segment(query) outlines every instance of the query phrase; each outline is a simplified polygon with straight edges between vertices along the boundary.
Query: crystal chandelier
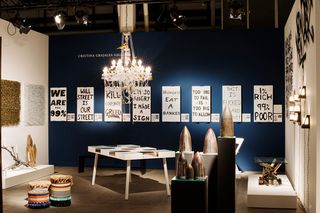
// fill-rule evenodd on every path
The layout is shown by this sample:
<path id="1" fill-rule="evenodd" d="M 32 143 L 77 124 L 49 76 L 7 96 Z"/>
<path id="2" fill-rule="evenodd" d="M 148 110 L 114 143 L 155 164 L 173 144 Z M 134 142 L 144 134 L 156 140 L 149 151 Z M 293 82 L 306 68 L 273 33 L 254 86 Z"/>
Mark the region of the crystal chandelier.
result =
<path id="1" fill-rule="evenodd" d="M 130 32 L 122 33 L 122 39 L 121 46 L 117 48 L 121 50 L 121 57 L 117 60 L 113 59 L 110 66 L 105 66 L 103 70 L 102 78 L 104 82 L 105 87 L 118 87 L 122 88 L 124 103 L 131 103 L 133 93 L 137 87 L 141 87 L 148 86 L 148 82 L 152 79 L 152 75 L 150 66 L 145 66 L 142 64 L 142 60 L 135 57 L 134 50 L 131 33 Z"/>

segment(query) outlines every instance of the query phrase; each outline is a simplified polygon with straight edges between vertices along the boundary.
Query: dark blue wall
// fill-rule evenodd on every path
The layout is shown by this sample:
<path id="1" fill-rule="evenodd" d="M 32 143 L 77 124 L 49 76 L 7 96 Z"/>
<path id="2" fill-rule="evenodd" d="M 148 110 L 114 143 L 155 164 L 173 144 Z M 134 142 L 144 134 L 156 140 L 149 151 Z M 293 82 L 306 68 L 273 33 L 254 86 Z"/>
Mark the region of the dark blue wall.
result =
<path id="1" fill-rule="evenodd" d="M 260 30 L 238 31 L 207 31 L 134 33 L 133 38 L 136 55 L 141 56 L 146 64 L 152 65 L 154 79 L 151 83 L 152 91 L 152 113 L 161 113 L 161 87 L 167 85 L 180 85 L 182 93 L 181 113 L 191 113 L 191 87 L 199 85 L 212 85 L 212 112 L 221 113 L 222 97 L 222 85 L 242 84 L 242 113 L 253 113 L 253 85 L 274 85 L 274 104 L 284 104 L 283 30 Z M 180 132 L 184 125 L 188 127 L 192 136 L 193 150 L 202 150 L 204 136 L 208 127 L 213 127 L 218 137 L 221 128 L 219 123 L 114 123 L 98 122 L 49 122 L 49 160 L 51 164 L 66 166 L 77 166 L 78 155 L 87 154 L 87 145 L 130 143 L 174 150 L 178 150 L 179 136 Z M 76 112 L 76 87 L 85 86 L 93 86 L 95 90 L 95 113 L 102 113 L 104 109 L 102 71 L 104 65 L 109 65 L 112 57 L 78 58 L 79 54 L 85 54 L 118 53 L 116 49 L 120 43 L 121 37 L 119 33 L 70 36 L 50 36 L 49 87 L 67 87 L 68 93 L 68 112 Z M 284 156 L 284 123 L 251 123 L 235 123 L 235 136 L 246 138 L 244 144 L 237 158 L 238 165 L 244 170 L 256 170 L 260 168 L 254 163 L 254 156 Z M 107 165 L 119 166 L 123 163 L 114 160 L 106 161 Z M 148 167 L 157 167 L 161 165 L 160 161 L 147 162 Z M 173 169 L 173 159 L 168 164 Z"/>

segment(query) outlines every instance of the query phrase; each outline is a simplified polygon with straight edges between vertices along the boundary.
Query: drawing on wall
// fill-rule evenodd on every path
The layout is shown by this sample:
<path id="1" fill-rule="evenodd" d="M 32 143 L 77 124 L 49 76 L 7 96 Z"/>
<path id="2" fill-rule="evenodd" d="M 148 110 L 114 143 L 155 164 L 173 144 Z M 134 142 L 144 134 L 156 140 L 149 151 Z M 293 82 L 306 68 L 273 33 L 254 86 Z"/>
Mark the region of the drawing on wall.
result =
<path id="1" fill-rule="evenodd" d="M 152 122 L 160 122 L 160 114 L 158 113 L 153 113 L 151 114 Z"/>
<path id="2" fill-rule="evenodd" d="M 18 125 L 20 122 L 20 112 L 21 108 L 20 97 L 21 95 L 20 82 L 8 80 L 1 80 L 1 125 L 4 126 L 9 126 Z"/>
<path id="3" fill-rule="evenodd" d="M 70 122 L 74 122 L 75 120 L 75 113 L 67 113 L 67 121 Z"/>
<path id="4" fill-rule="evenodd" d="M 273 122 L 273 86 L 271 85 L 254 85 L 254 122 Z"/>
<path id="5" fill-rule="evenodd" d="M 291 30 L 288 36 L 285 40 L 285 111 L 286 109 L 285 114 L 287 118 L 289 115 L 288 110 L 289 104 L 288 106 L 289 101 L 289 97 L 293 94 L 293 57 L 292 38 L 292 34 Z"/>
<path id="6" fill-rule="evenodd" d="M 53 121 L 67 121 L 67 88 L 65 87 L 52 87 L 54 88 L 50 88 L 50 120 Z"/>
<path id="7" fill-rule="evenodd" d="M 314 27 L 311 23 L 311 14 L 313 10 L 313 0 L 300 0 L 301 11 L 298 11 L 296 15 L 296 32 L 295 39 L 297 52 L 298 62 L 300 66 L 304 69 L 304 62 L 306 61 L 307 53 L 307 48 L 309 44 L 314 42 Z"/>
<path id="8" fill-rule="evenodd" d="M 241 90 L 241 85 L 226 85 L 222 86 L 222 112 L 226 104 L 228 105 L 233 117 L 233 122 L 241 122 L 242 105 Z"/>
<path id="9" fill-rule="evenodd" d="M 105 96 L 104 101 L 105 107 L 104 120 L 109 122 L 121 122 L 122 120 L 122 89 L 119 87 L 105 87 Z"/>
<path id="10" fill-rule="evenodd" d="M 149 86 L 145 86 L 147 87 L 136 87 L 136 88 L 133 95 L 132 110 L 133 115 L 132 120 L 134 122 L 151 122 L 151 87 Z"/>
<path id="11" fill-rule="evenodd" d="M 281 123 L 282 121 L 282 105 L 280 104 L 275 104 L 273 108 L 274 112 L 274 122 L 277 123 Z"/>
<path id="12" fill-rule="evenodd" d="M 77 87 L 77 121 L 94 121 L 94 87 Z"/>
<path id="13" fill-rule="evenodd" d="M 192 86 L 192 122 L 210 122 L 211 112 L 211 90 L 210 86 Z"/>
<path id="14" fill-rule="evenodd" d="M 45 87 L 41 85 L 27 84 L 24 87 L 24 98 L 25 96 L 24 103 L 25 107 L 24 116 L 24 121 L 25 125 L 30 126 L 35 126 L 44 125 L 45 119 Z"/>
<path id="15" fill-rule="evenodd" d="M 165 122 L 180 122 L 180 101 L 181 103 L 180 96 L 180 86 L 163 86 L 162 89 L 162 121 Z"/>

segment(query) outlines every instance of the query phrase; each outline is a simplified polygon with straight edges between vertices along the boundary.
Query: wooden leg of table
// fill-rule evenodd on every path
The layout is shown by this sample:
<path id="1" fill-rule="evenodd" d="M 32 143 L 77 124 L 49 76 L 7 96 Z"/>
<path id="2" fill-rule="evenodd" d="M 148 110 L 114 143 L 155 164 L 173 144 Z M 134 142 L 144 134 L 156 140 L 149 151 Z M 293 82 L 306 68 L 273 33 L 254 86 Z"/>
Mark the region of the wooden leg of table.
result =
<path id="1" fill-rule="evenodd" d="M 126 178 L 125 193 L 125 200 L 128 200 L 129 192 L 129 184 L 131 173 L 130 175 L 131 171 L 131 160 L 127 160 L 127 165 L 126 174 Z"/>
<path id="2" fill-rule="evenodd" d="M 166 184 L 167 195 L 169 196 L 171 195 L 169 183 L 168 173 L 167 166 L 166 158 L 163 158 L 163 165 L 165 178 Z"/>
<path id="3" fill-rule="evenodd" d="M 95 154 L 94 163 L 93 170 L 92 181 L 92 185 L 96 184 L 95 183 L 96 173 L 98 161 L 98 154 Z"/>

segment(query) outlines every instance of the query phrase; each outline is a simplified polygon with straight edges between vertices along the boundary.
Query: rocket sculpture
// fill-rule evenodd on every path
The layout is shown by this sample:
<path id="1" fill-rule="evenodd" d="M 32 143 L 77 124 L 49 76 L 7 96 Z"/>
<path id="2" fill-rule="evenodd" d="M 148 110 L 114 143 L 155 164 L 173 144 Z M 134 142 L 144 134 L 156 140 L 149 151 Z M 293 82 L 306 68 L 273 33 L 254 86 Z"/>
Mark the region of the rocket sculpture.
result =
<path id="1" fill-rule="evenodd" d="M 202 155 L 198 152 L 196 152 L 192 161 L 192 166 L 194 170 L 194 179 L 201 179 L 205 178 L 205 176 L 204 161 Z"/>
<path id="2" fill-rule="evenodd" d="M 180 134 L 179 149 L 180 152 L 187 151 L 192 151 L 192 141 L 190 133 L 187 127 L 185 125 L 184 128 L 182 130 Z"/>
<path id="3" fill-rule="evenodd" d="M 222 137 L 233 137 L 234 135 L 234 126 L 233 121 L 232 114 L 227 104 L 224 108 L 221 120 L 220 135 Z"/>
<path id="4" fill-rule="evenodd" d="M 218 153 L 218 146 L 216 136 L 212 128 L 209 128 L 207 131 L 205 136 L 203 149 L 203 153 Z"/>

